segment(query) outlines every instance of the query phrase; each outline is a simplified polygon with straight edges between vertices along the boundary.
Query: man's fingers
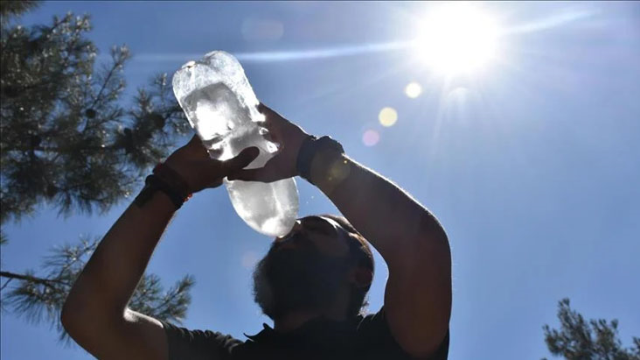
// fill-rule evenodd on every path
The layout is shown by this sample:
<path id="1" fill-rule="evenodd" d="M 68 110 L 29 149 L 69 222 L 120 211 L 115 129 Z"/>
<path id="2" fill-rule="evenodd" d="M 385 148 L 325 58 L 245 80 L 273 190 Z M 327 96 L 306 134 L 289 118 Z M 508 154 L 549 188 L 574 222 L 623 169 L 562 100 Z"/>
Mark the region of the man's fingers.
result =
<path id="1" fill-rule="evenodd" d="M 253 169 L 239 170 L 229 175 L 228 178 L 230 180 L 257 181 L 261 181 L 257 179 L 262 177 L 264 172 L 264 168 L 256 168 L 258 169 Z"/>
<path id="2" fill-rule="evenodd" d="M 274 131 L 270 130 L 265 127 L 263 127 L 259 130 L 261 130 L 260 134 L 267 140 L 274 143 L 279 143 L 280 141 L 280 137 L 276 131 Z"/>
<path id="3" fill-rule="evenodd" d="M 215 188 L 221 186 L 223 184 L 223 180 L 221 179 L 217 179 L 215 180 L 206 187 L 211 188 Z"/>
<path id="4" fill-rule="evenodd" d="M 188 147 L 202 146 L 202 143 L 198 135 L 196 134 L 194 134 L 187 144 Z"/>
<path id="5" fill-rule="evenodd" d="M 205 147 L 204 147 L 200 138 L 197 134 L 195 134 L 184 147 L 190 155 L 191 154 L 196 154 L 200 156 L 204 156 L 207 152 Z"/>
<path id="6" fill-rule="evenodd" d="M 263 182 L 267 182 L 267 183 L 279 180 L 273 170 L 273 167 L 270 167 L 268 161 L 264 167 L 253 169 L 249 169 L 239 170 L 234 172 L 228 176 L 229 181 L 230 180 L 256 181 Z"/>
<path id="7" fill-rule="evenodd" d="M 234 172 L 238 170 L 242 169 L 251 163 L 254 159 L 258 157 L 260 152 L 259 148 L 255 147 L 249 147 L 240 152 L 237 156 L 233 158 L 223 162 L 223 166 L 227 172 Z"/>
<path id="8" fill-rule="evenodd" d="M 266 116 L 271 114 L 275 113 L 272 109 L 265 105 L 264 103 L 260 102 L 257 107 L 260 112 Z"/>
<path id="9" fill-rule="evenodd" d="M 286 119 L 279 114 L 278 113 L 262 103 L 261 102 L 258 106 L 258 110 L 264 115 L 265 115 L 265 125 L 269 128 L 274 122 L 281 121 L 285 121 Z"/>

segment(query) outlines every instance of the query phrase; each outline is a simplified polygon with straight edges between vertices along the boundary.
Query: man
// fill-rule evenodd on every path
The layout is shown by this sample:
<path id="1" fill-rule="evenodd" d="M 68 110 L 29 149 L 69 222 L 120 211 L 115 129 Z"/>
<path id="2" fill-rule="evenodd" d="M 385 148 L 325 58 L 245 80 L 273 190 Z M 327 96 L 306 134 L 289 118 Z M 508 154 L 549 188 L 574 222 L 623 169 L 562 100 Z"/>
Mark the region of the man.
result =
<path id="1" fill-rule="evenodd" d="M 450 250 L 445 232 L 433 215 L 402 190 L 384 178 L 347 157 L 339 143 L 327 137 L 317 139 L 262 104 L 258 108 L 265 116 L 264 125 L 280 146 L 277 153 L 263 168 L 243 170 L 259 153 L 258 148 L 248 148 L 228 161 L 212 160 L 197 137 L 175 152 L 147 178 L 147 186 L 107 233 L 74 285 L 62 310 L 62 323 L 70 336 L 94 356 L 103 359 L 425 359 L 439 360 L 447 358 L 449 339 L 448 325 L 451 311 L 451 265 Z M 220 186 L 223 178 L 270 182 L 299 175 L 319 188 L 347 218 L 328 215 L 306 217 L 298 220 L 290 234 L 276 239 L 268 253 L 257 265 L 254 275 L 255 300 L 274 322 L 273 328 L 266 325 L 262 332 L 243 341 L 213 331 L 189 331 L 127 309 L 127 304 L 168 222 L 190 193 Z M 373 260 L 368 242 L 377 249 L 387 263 L 389 272 L 383 308 L 377 314 L 364 316 L 359 314 L 373 277 Z"/>

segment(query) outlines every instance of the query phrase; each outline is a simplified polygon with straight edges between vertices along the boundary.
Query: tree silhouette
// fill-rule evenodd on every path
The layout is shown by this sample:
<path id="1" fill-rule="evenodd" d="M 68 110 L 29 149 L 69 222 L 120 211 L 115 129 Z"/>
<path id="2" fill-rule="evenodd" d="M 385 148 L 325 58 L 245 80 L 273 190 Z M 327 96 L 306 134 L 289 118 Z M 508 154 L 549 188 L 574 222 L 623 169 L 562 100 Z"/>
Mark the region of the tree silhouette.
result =
<path id="1" fill-rule="evenodd" d="M 31 271 L 20 274 L 4 271 L 0 271 L 1 275 L 7 279 L 2 286 L 2 290 L 14 281 L 17 282 L 2 299 L 2 306 L 7 308 L 33 322 L 46 321 L 55 325 L 62 339 L 69 339 L 59 321 L 61 310 L 67 295 L 73 284 L 98 244 L 99 239 L 84 238 L 76 245 L 66 245 L 53 249 L 51 253 L 44 261 L 41 274 Z M 146 273 L 138 285 L 129 303 L 129 308 L 156 318 L 179 323 L 184 319 L 190 300 L 189 292 L 195 281 L 188 275 L 184 277 L 168 290 L 164 291 L 158 276 Z"/>
<path id="2" fill-rule="evenodd" d="M 133 193 L 140 186 L 143 175 L 164 156 L 176 137 L 189 130 L 183 112 L 175 100 L 165 74 L 155 77 L 148 87 L 139 89 L 130 108 L 126 108 L 122 96 L 126 86 L 123 70 L 131 55 L 126 45 L 111 48 L 109 61 L 97 62 L 98 49 L 85 35 L 91 28 L 89 15 L 75 16 L 71 12 L 60 18 L 54 16 L 52 24 L 23 27 L 17 23 L 21 14 L 36 7 L 37 1 L 1 1 L 0 6 L 1 27 L 0 44 L 0 133 L 0 223 L 19 221 L 26 215 L 35 214 L 38 205 L 47 204 L 65 215 L 77 212 L 106 211 Z M 11 311 L 31 321 L 46 321 L 57 326 L 63 339 L 66 335 L 59 322 L 59 314 L 67 293 L 97 244 L 97 240 L 84 237 L 76 244 L 57 248 L 46 258 L 40 271 L 13 272 L 2 269 L 0 286 L 2 311 Z M 161 319 L 179 322 L 183 319 L 190 301 L 189 291 L 195 282 L 188 274 L 165 292 L 157 275 L 145 274 L 129 304 L 130 308 Z M 7 234 L 0 231 L 0 243 L 7 244 Z"/>
<path id="3" fill-rule="evenodd" d="M 75 209 L 89 213 L 95 208 L 105 211 L 122 199 L 130 195 L 144 172 L 164 155 L 175 134 L 183 133 L 187 128 L 183 112 L 173 97 L 165 75 L 155 77 L 149 89 L 140 89 L 132 109 L 126 110 L 119 99 L 126 85 L 122 72 L 131 55 L 126 46 L 114 47 L 110 51 L 111 61 L 96 68 L 97 48 L 83 35 L 92 28 L 88 17 L 68 14 L 62 18 L 55 17 L 51 26 L 40 25 L 26 28 L 19 25 L 13 26 L 3 20 L 0 50 L 2 76 L 0 86 L 2 101 L 0 106 L 2 138 L 0 142 L 2 175 L 0 221 L 17 220 L 23 215 L 33 213 L 36 205 L 44 202 L 56 206 L 63 214 Z"/>
<path id="4" fill-rule="evenodd" d="M 570 360 L 640 360 L 640 338 L 633 337 L 634 346 L 630 348 L 624 348 L 618 336 L 618 321 L 613 319 L 610 323 L 603 319 L 585 321 L 583 316 L 576 311 L 571 309 L 569 299 L 564 298 L 559 303 L 557 316 L 560 322 L 560 329 L 551 329 L 548 324 L 543 327 L 547 347 L 552 354 Z"/>

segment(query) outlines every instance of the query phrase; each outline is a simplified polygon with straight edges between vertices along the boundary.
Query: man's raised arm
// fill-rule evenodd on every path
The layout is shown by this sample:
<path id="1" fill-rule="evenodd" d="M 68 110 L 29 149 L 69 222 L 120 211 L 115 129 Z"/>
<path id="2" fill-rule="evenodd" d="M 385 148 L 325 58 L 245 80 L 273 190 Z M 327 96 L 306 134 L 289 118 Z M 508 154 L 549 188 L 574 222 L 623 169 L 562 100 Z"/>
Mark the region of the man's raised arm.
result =
<path id="1" fill-rule="evenodd" d="M 388 265 L 389 275 L 386 287 L 384 306 L 388 322 L 396 341 L 410 354 L 420 357 L 432 354 L 442 342 L 447 333 L 451 310 L 452 295 L 451 286 L 451 258 L 449 244 L 444 230 L 433 215 L 408 194 L 388 180 L 344 155 L 329 154 L 315 163 L 311 179 L 332 201 L 357 230 L 378 250 Z M 337 171 L 349 174 L 339 184 L 328 178 L 337 165 L 346 169 Z"/>
<path id="2" fill-rule="evenodd" d="M 115 223 L 101 242 L 73 286 L 63 307 L 61 318 L 64 328 L 75 341 L 93 355 L 101 359 L 166 359 L 168 354 L 166 337 L 160 321 L 127 309 L 127 305 L 165 228 L 177 209 L 172 199 L 162 191 L 157 191 L 141 204 L 132 204 Z M 188 144 L 178 150 L 167 159 L 165 166 L 173 170 L 186 184 L 192 193 L 208 187 L 217 187 L 228 173 L 243 168 L 257 156 L 257 149 L 247 149 L 235 158 L 224 162 L 210 159 L 199 139 L 195 136 Z"/>
<path id="3" fill-rule="evenodd" d="M 352 224 L 382 255 L 390 269 L 385 298 L 385 309 L 389 325 L 396 340 L 406 352 L 418 357 L 427 356 L 436 351 L 446 336 L 451 312 L 452 293 L 451 288 L 451 258 L 449 245 L 445 232 L 434 216 L 408 194 L 388 180 L 337 151 L 327 151 L 315 156 L 310 169 L 310 180 L 324 192 Z M 308 136 L 304 131 L 265 106 L 261 106 L 261 110 L 266 116 L 265 125 L 274 139 L 282 145 L 279 153 L 262 168 L 241 171 L 229 177 L 237 179 L 271 181 L 298 175 L 297 157 Z"/>

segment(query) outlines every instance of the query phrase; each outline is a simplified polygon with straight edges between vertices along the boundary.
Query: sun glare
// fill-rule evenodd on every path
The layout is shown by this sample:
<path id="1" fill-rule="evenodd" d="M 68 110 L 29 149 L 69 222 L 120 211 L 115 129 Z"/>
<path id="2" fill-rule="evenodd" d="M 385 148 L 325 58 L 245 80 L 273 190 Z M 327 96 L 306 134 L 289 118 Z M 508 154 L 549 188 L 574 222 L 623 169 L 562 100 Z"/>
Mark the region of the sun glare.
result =
<path id="1" fill-rule="evenodd" d="M 419 83 L 415 82 L 410 82 L 405 88 L 405 94 L 410 98 L 414 99 L 418 97 L 422 92 L 422 87 Z"/>
<path id="2" fill-rule="evenodd" d="M 486 13 L 479 9 L 476 4 L 462 3 L 450 3 L 428 12 L 425 18 L 420 21 L 414 45 L 420 60 L 439 73 L 447 75 L 454 75 L 462 73 L 472 73 L 482 68 L 495 58 L 498 45 L 499 28 L 496 22 Z"/>
<path id="3" fill-rule="evenodd" d="M 390 107 L 385 107 L 380 111 L 379 116 L 379 120 L 380 124 L 386 127 L 390 127 L 394 125 L 397 121 L 398 117 L 396 110 Z"/>

